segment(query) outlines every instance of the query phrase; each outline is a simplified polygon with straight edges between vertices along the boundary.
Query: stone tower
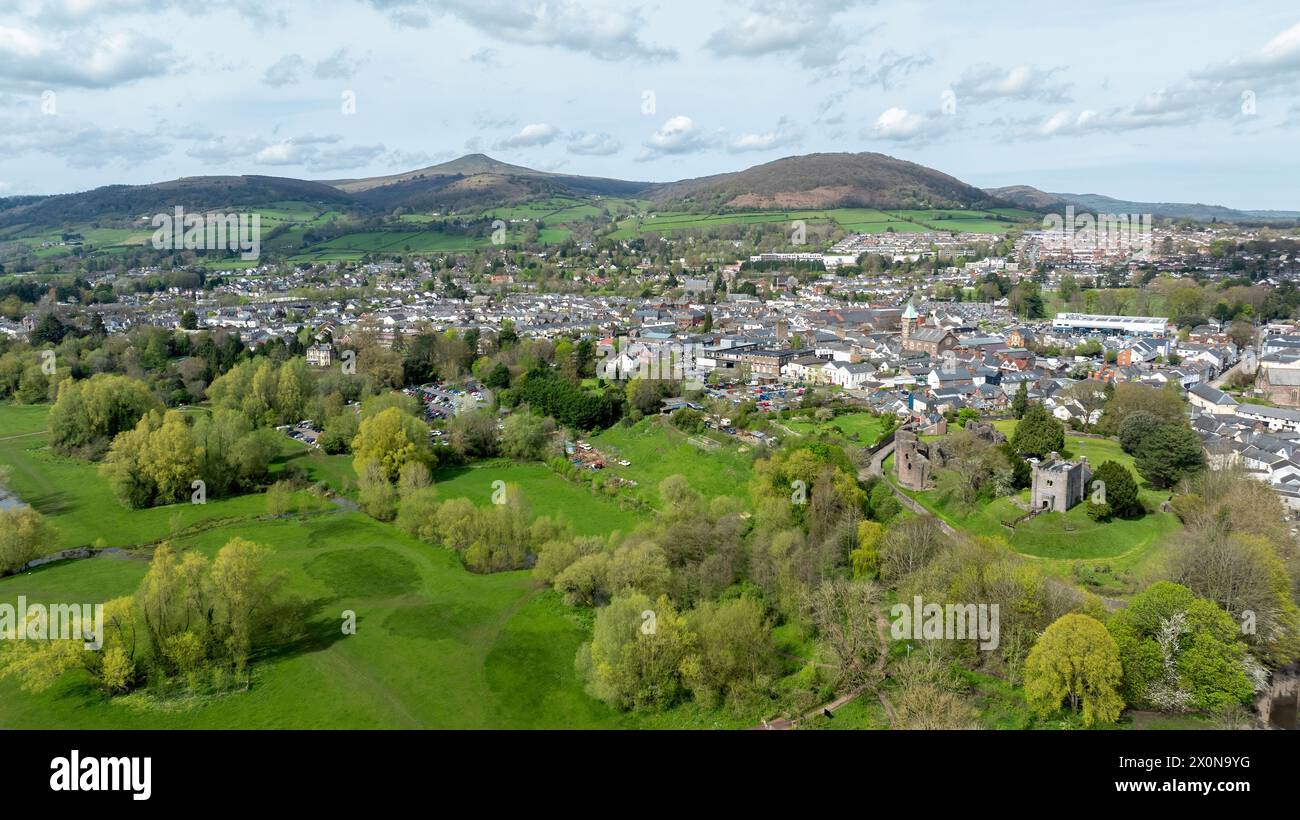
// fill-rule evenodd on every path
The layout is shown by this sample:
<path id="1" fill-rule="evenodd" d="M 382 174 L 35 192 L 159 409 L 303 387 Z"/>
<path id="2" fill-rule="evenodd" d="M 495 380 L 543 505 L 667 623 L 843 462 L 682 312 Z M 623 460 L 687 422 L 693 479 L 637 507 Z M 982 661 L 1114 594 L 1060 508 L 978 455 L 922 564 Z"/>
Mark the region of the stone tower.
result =
<path id="1" fill-rule="evenodd" d="M 913 303 L 909 301 L 901 317 L 901 330 L 902 338 L 905 342 L 909 339 L 913 331 L 916 330 L 919 324 L 919 315 Z"/>
<path id="2" fill-rule="evenodd" d="M 1087 457 L 1081 457 L 1078 462 L 1062 461 L 1057 453 L 1051 453 L 1049 457 L 1034 465 L 1032 473 L 1031 510 L 1065 512 L 1085 499 L 1092 473 Z"/>
<path id="3" fill-rule="evenodd" d="M 894 458 L 897 481 L 904 487 L 913 490 L 924 490 L 928 488 L 931 468 L 928 445 L 920 440 L 914 430 L 903 428 L 895 432 L 895 447 Z"/>

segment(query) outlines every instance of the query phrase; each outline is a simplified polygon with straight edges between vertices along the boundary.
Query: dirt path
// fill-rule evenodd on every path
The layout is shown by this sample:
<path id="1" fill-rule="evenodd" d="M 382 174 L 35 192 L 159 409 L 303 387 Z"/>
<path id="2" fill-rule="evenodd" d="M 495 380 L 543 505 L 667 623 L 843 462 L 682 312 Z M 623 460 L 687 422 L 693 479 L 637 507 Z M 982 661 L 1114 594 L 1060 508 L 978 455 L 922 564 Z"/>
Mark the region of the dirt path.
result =
<path id="1" fill-rule="evenodd" d="M 0 437 L 0 441 L 7 441 L 20 438 L 45 434 L 45 430 L 40 431 L 36 431 L 25 433 L 11 435 Z"/>

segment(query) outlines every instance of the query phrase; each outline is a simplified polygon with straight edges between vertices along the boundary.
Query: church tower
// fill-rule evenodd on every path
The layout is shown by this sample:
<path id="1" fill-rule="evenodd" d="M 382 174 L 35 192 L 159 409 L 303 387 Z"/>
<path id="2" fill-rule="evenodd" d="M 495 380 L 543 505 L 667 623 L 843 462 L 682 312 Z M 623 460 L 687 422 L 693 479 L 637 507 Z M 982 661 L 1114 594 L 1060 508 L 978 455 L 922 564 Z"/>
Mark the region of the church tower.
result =
<path id="1" fill-rule="evenodd" d="M 918 328 L 919 320 L 919 315 L 913 303 L 909 301 L 901 317 L 901 327 L 902 339 L 906 342 L 910 337 L 913 331 Z"/>

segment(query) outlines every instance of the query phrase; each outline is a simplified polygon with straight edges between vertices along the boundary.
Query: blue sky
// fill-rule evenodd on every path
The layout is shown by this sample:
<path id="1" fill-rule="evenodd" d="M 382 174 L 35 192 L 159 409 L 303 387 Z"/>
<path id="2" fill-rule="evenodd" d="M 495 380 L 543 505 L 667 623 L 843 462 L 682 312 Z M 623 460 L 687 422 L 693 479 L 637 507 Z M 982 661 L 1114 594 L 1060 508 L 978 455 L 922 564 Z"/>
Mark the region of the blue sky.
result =
<path id="1" fill-rule="evenodd" d="M 929 165 L 979 186 L 1026 184 L 1049 190 L 1146 200 L 1206 202 L 1244 208 L 1300 208 L 1300 9 L 1293 3 L 1126 2 L 981 4 L 943 0 L 798 0 L 662 0 L 648 3 L 509 0 L 235 0 L 222 3 L 169 0 L 7 0 L 0 14 L 0 195 L 75 191 L 112 183 L 142 183 L 188 175 L 250 173 L 324 179 L 394 173 L 476 152 L 546 170 L 661 181 L 734 170 L 796 153 L 874 150 Z"/>

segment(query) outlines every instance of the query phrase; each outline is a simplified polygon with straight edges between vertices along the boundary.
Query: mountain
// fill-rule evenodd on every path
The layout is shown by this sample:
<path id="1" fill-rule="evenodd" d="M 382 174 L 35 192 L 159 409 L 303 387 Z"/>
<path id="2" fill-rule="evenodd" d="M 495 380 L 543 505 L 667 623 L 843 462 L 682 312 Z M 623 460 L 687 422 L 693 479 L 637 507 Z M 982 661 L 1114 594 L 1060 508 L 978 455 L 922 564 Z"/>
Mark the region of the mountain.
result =
<path id="1" fill-rule="evenodd" d="M 1123 200 L 1096 194 L 1050 193 L 1028 186 L 1021 185 L 986 189 L 986 193 L 1025 208 L 1042 211 L 1059 211 L 1072 204 L 1079 212 L 1119 214 L 1150 214 L 1159 218 L 1181 219 L 1185 218 L 1200 221 L 1252 222 L 1289 221 L 1300 219 L 1300 211 L 1256 210 L 1239 210 L 1217 205 L 1192 203 L 1144 202 Z"/>
<path id="2" fill-rule="evenodd" d="M 57 226 L 104 219 L 132 220 L 142 216 L 171 211 L 179 204 L 191 211 L 261 206 L 280 201 L 302 201 L 347 207 L 353 199 L 347 194 L 326 184 L 298 179 L 264 176 L 203 176 L 182 178 L 148 185 L 110 185 L 84 192 L 41 197 L 22 196 L 0 199 L 0 227 L 22 224 Z"/>
<path id="3" fill-rule="evenodd" d="M 997 188 L 990 188 L 984 189 L 986 194 L 1011 203 L 1018 207 L 1039 211 L 1043 211 L 1061 207 L 1067 204 L 1059 195 L 1048 193 L 1026 185 L 1016 185 Z"/>
<path id="4" fill-rule="evenodd" d="M 481 154 L 471 154 L 449 162 L 395 175 L 357 179 L 327 181 L 323 183 L 353 195 L 360 204 L 380 210 L 390 210 L 397 207 L 416 209 L 451 210 L 467 208 L 482 208 L 556 195 L 583 196 L 638 196 L 651 187 L 650 183 L 552 173 L 504 163 Z"/>
<path id="5" fill-rule="evenodd" d="M 941 207 L 970 207 L 990 203 L 991 197 L 983 191 L 946 174 L 918 164 L 876 153 L 818 153 L 780 159 L 741 171 L 698 178 L 657 186 L 649 194 L 656 201 L 706 209 L 727 208 L 821 208 L 844 207 L 918 208 Z"/>
<path id="6" fill-rule="evenodd" d="M 782 158 L 739 171 L 667 183 L 651 183 L 542 171 L 502 162 L 479 153 L 394 175 L 314 181 L 270 176 L 195 176 L 147 185 L 113 185 L 73 194 L 0 198 L 0 227 L 26 226 L 21 230 L 66 226 L 89 222 L 127 222 L 182 206 L 189 210 L 246 210 L 295 200 L 361 216 L 382 216 L 400 208 L 411 211 L 472 212 L 561 196 L 583 199 L 597 196 L 646 198 L 658 207 L 708 212 L 724 209 L 815 209 L 839 207 L 916 208 L 974 208 L 1013 205 L 1041 212 L 1073 205 L 1079 210 L 1106 213 L 1151 213 L 1163 217 L 1229 221 L 1286 221 L 1300 219 L 1300 211 L 1239 211 L 1218 206 L 1129 202 L 1093 194 L 1049 193 L 1024 185 L 982 190 L 934 169 L 878 153 L 820 153 Z"/>

